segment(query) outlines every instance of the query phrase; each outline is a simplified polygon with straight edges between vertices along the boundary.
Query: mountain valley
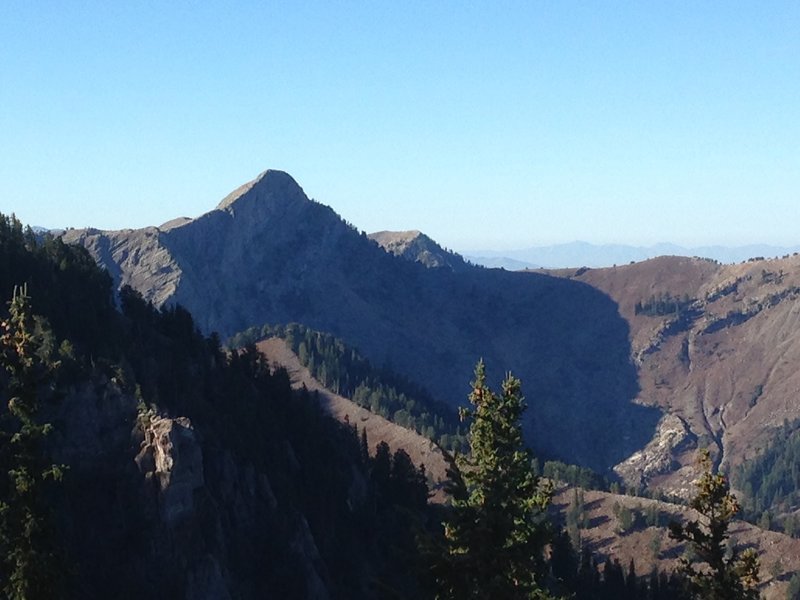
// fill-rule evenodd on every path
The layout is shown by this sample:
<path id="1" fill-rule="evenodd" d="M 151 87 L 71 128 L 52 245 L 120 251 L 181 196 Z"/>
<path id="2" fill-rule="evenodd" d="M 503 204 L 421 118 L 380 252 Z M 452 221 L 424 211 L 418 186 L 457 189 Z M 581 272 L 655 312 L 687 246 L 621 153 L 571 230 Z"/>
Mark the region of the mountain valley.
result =
<path id="1" fill-rule="evenodd" d="M 306 198 L 300 187 L 284 172 L 268 171 L 228 195 L 216 209 L 195 219 L 177 219 L 159 228 L 111 232 L 69 230 L 63 240 L 84 245 L 121 285 L 130 285 L 157 306 L 179 303 L 191 311 L 204 331 L 226 336 L 254 325 L 298 322 L 333 333 L 364 353 L 374 364 L 390 366 L 453 407 L 463 404 L 472 366 L 482 356 L 496 377 L 509 370 L 522 378 L 531 407 L 524 428 L 536 453 L 606 472 L 613 468 L 629 485 L 685 496 L 693 478 L 692 458 L 697 447 L 713 447 L 717 463 L 727 468 L 755 455 L 777 426 L 800 418 L 795 398 L 800 385 L 793 367 L 798 359 L 797 297 L 800 291 L 800 260 L 796 256 L 726 265 L 702 258 L 663 257 L 614 268 L 513 272 L 475 267 L 418 232 L 381 232 L 368 237 L 342 221 L 331 209 Z"/>
<path id="2" fill-rule="evenodd" d="M 637 569 L 674 569 L 687 549 L 667 540 L 661 515 L 686 520 L 686 509 L 663 499 L 685 502 L 695 493 L 698 449 L 709 448 L 714 466 L 729 474 L 754 463 L 777 436 L 795 436 L 800 420 L 798 365 L 800 358 L 800 256 L 722 264 L 706 259 L 665 256 L 619 267 L 510 271 L 475 266 L 418 231 L 364 234 L 342 220 L 333 210 L 308 198 L 288 174 L 268 170 L 196 219 L 182 218 L 142 230 L 67 230 L 55 238 L 46 232 L 24 232 L 17 221 L 4 219 L 2 288 L 10 298 L 17 283 L 28 283 L 34 307 L 54 328 L 37 330 L 40 355 L 59 364 L 58 392 L 44 404 L 44 416 L 55 424 L 52 451 L 71 472 L 64 495 L 54 495 L 61 539 L 76 561 L 70 597 L 103 597 L 127 587 L 138 595 L 147 572 L 164 598 L 249 598 L 271 585 L 279 598 L 373 598 L 382 585 L 413 598 L 424 579 L 403 578 L 395 561 L 416 561 L 411 523 L 432 525 L 449 506 L 450 451 L 463 449 L 463 431 L 453 429 L 457 409 L 465 404 L 474 363 L 485 360 L 493 387 L 508 370 L 521 378 L 529 407 L 522 421 L 525 438 L 551 479 L 582 466 L 603 475 L 580 491 L 559 485 L 552 512 L 578 547 L 605 561 L 636 559 Z M 733 530 L 738 544 L 759 550 L 764 597 L 780 598 L 800 583 L 794 562 L 781 557 L 796 550 L 797 492 L 787 488 L 777 504 L 753 510 L 751 484 L 735 491 L 763 527 L 782 529 L 787 536 L 738 522 Z M 293 571 L 258 571 L 244 558 L 251 552 L 292 566 Z M 374 398 L 397 381 L 400 404 Z M 661 501 L 608 493 L 610 489 L 661 497 Z M 579 492 L 582 526 L 571 525 Z M 262 545 L 258 533 L 279 536 Z M 221 338 L 240 343 L 221 349 Z M 100 564 L 105 577 L 89 575 Z"/>

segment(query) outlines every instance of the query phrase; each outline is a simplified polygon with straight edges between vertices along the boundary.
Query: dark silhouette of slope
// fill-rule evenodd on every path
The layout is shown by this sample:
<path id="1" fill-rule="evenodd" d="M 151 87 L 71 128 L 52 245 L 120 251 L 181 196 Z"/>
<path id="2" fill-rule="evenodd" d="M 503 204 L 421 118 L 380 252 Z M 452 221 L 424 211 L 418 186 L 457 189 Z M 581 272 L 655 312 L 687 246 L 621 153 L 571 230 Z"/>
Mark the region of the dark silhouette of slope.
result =
<path id="1" fill-rule="evenodd" d="M 610 297 L 586 284 L 555 277 L 470 268 L 460 272 L 430 268 L 389 254 L 339 218 L 331 208 L 309 200 L 289 174 L 269 170 L 227 197 L 216 210 L 160 233 L 157 245 L 165 271 L 180 272 L 175 291 L 165 299 L 188 307 L 203 329 L 226 336 L 256 324 L 300 322 L 320 331 L 328 331 L 360 349 L 375 365 L 387 364 L 452 405 L 465 403 L 475 362 L 483 356 L 493 385 L 509 370 L 522 379 L 530 407 L 526 417 L 526 435 L 537 453 L 605 470 L 648 443 L 660 413 L 631 403 L 637 392 L 636 372 L 631 363 L 627 326 Z M 149 264 L 142 278 L 151 287 L 160 261 L 141 258 L 139 264 Z M 137 288 L 136 266 L 127 261 L 122 278 Z M 90 248 L 99 245 L 87 237 L 75 236 Z M 149 297 L 160 297 L 151 289 L 140 291 Z M 106 264 L 113 275 L 119 265 Z"/>

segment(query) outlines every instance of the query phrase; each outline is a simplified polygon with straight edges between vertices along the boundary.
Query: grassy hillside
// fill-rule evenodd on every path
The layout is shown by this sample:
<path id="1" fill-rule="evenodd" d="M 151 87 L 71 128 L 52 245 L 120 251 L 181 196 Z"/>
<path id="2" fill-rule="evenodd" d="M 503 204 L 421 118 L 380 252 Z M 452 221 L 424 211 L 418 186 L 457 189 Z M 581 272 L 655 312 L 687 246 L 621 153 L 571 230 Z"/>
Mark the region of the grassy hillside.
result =
<path id="1" fill-rule="evenodd" d="M 387 368 L 376 368 L 355 349 L 329 334 L 312 330 L 302 324 L 290 324 L 285 326 L 266 326 L 252 328 L 231 337 L 228 343 L 232 348 L 240 348 L 249 343 L 254 343 L 273 336 L 285 340 L 302 365 L 308 368 L 311 374 L 330 390 L 351 400 L 358 405 L 399 425 L 413 430 L 451 451 L 466 451 L 467 443 L 464 428 L 455 410 L 445 404 L 435 401 L 425 390 Z"/>

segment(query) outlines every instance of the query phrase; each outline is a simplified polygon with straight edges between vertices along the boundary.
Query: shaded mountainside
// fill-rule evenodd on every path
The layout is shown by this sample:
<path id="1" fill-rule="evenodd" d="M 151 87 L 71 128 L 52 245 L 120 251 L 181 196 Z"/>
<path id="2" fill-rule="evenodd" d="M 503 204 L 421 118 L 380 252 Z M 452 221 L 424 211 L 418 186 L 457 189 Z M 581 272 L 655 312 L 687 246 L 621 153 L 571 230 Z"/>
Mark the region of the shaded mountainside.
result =
<path id="1" fill-rule="evenodd" d="M 158 305 L 178 303 L 190 310 L 203 330 L 227 336 L 257 324 L 301 322 L 317 330 L 330 332 L 358 349 L 375 365 L 385 364 L 428 389 L 436 397 L 453 405 L 464 404 L 474 364 L 483 356 L 496 383 L 508 369 L 523 380 L 530 408 L 525 426 L 529 441 L 540 454 L 605 470 L 643 446 L 652 436 L 659 411 L 630 403 L 637 393 L 636 373 L 630 359 L 629 329 L 610 297 L 587 284 L 542 274 L 530 275 L 469 267 L 461 271 L 434 269 L 394 256 L 341 220 L 330 208 L 310 200 L 288 174 L 269 170 L 224 199 L 217 209 L 191 220 L 173 223 L 167 231 L 154 228 L 105 233 L 94 230 L 72 230 L 63 239 L 85 245 L 119 284 L 129 284 Z"/>
<path id="2" fill-rule="evenodd" d="M 202 600 L 237 598 L 375 598 L 377 587 L 416 597 L 414 570 L 406 558 L 415 547 L 410 524 L 427 519 L 426 492 L 422 476 L 404 452 L 384 453 L 382 462 L 368 456 L 351 426 L 342 426 L 322 413 L 312 393 L 292 390 L 286 371 L 269 367 L 255 347 L 226 355 L 217 338 L 201 336 L 188 312 L 178 306 L 155 310 L 129 288 L 122 291 L 115 309 L 111 278 L 98 268 L 85 250 L 48 237 L 41 244 L 16 221 L 0 216 L 0 293 L 9 298 L 15 286 L 26 285 L 35 319 L 24 329 L 3 310 L 2 368 L 0 374 L 0 489 L 4 515 L 0 527 L 0 582 L 5 588 L 31 537 L 34 545 L 33 559 L 43 565 L 34 581 L 56 581 L 46 593 L 25 595 L 32 598 L 143 598 Z M 30 463 L 29 456 L 66 467 L 62 482 L 23 488 L 39 490 L 33 520 L 16 518 L 26 497 L 13 493 L 20 480 L 15 469 Z M 29 442 L 21 454 L 14 449 L 30 435 L 15 411 L 23 395 L 33 395 L 35 421 L 53 425 L 43 443 Z M 25 377 L 39 377 L 37 385 L 22 384 L 16 363 L 25 365 Z M 26 346 L 9 344 L 9 329 L 27 337 Z M 24 525 L 16 538 L 17 522 Z"/>
<path id="3" fill-rule="evenodd" d="M 644 476 L 645 482 L 675 491 L 685 490 L 692 477 L 693 447 L 711 446 L 723 468 L 734 467 L 758 453 L 787 420 L 792 422 L 800 417 L 800 372 L 795 368 L 800 362 L 800 256 L 788 256 L 781 259 L 749 261 L 726 266 L 707 260 L 666 256 L 621 268 L 564 270 L 551 273 L 588 284 L 610 295 L 618 304 L 620 313 L 629 324 L 632 355 L 638 367 L 640 389 L 637 402 L 663 409 L 671 416 L 662 423 L 662 437 L 621 471 L 631 479 Z"/>

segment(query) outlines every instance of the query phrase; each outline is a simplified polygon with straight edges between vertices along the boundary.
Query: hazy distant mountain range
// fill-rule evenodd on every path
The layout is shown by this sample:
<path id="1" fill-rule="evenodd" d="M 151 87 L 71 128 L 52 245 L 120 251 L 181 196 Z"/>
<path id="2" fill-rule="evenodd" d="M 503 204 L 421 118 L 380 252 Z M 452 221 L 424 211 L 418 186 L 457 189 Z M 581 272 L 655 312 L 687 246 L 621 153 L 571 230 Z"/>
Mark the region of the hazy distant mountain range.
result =
<path id="1" fill-rule="evenodd" d="M 800 251 L 800 246 L 784 247 L 761 244 L 730 247 L 718 246 L 685 247 L 669 243 L 662 243 L 647 247 L 617 244 L 596 245 L 585 242 L 578 241 L 557 245 L 532 247 L 526 249 L 502 251 L 483 250 L 461 251 L 462 255 L 471 262 L 489 267 L 500 267 L 510 270 L 529 268 L 607 267 L 641 261 L 660 256 L 681 256 L 709 258 L 726 264 L 741 262 L 754 257 L 774 258 Z"/>
<path id="2" fill-rule="evenodd" d="M 661 256 L 678 256 L 708 258 L 724 264 L 739 263 L 755 257 L 776 258 L 800 252 L 800 245 L 788 247 L 763 244 L 755 244 L 739 246 L 723 246 L 719 245 L 692 247 L 687 247 L 669 243 L 661 243 L 650 246 L 637 246 L 621 244 L 593 244 L 581 241 L 545 246 L 537 246 L 516 250 L 468 250 L 459 252 L 460 257 L 446 251 L 433 240 L 418 231 L 402 232 L 384 232 L 371 233 L 369 237 L 396 254 L 427 252 L 432 258 L 427 259 L 416 257 L 427 266 L 447 266 L 457 270 L 462 269 L 461 258 L 480 266 L 512 270 L 582 267 L 601 268 L 638 262 Z M 159 228 L 166 231 L 189 220 L 184 218 L 166 223 Z M 51 232 L 57 234 L 63 233 L 63 229 L 51 229 L 33 225 L 32 230 L 37 233 Z"/>

